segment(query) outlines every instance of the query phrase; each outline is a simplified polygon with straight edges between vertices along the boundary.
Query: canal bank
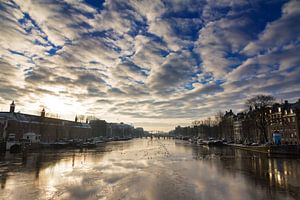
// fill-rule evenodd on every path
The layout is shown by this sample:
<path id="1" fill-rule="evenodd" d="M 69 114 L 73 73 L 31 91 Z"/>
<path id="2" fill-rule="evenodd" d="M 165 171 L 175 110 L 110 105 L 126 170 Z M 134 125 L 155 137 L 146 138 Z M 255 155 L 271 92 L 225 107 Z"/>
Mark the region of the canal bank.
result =
<path id="1" fill-rule="evenodd" d="M 265 146 L 261 145 L 253 146 L 238 144 L 225 144 L 228 146 L 239 149 L 243 150 L 256 152 L 268 154 L 281 155 L 294 156 L 300 157 L 300 145 L 273 145 Z"/>

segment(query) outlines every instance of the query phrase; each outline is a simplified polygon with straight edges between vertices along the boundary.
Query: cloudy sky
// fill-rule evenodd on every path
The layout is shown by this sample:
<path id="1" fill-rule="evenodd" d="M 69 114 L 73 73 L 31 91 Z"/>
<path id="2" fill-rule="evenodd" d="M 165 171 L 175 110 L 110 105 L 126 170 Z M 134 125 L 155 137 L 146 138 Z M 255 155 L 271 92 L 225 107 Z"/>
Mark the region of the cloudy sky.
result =
<path id="1" fill-rule="evenodd" d="M 257 94 L 270 94 L 282 99 L 294 101 L 300 97 L 300 1 L 268 0 L 101 0 L 0 0 L 0 109 L 7 112 L 11 100 L 15 100 L 17 105 L 16 110 L 27 113 L 37 114 L 44 106 L 47 113 L 58 114 L 61 118 L 74 119 L 75 114 L 94 115 L 111 122 L 121 121 L 144 127 L 149 130 L 170 130 L 177 124 L 185 125 L 196 119 L 212 116 L 220 110 L 232 109 L 238 111 L 244 108 L 245 99 Z"/>

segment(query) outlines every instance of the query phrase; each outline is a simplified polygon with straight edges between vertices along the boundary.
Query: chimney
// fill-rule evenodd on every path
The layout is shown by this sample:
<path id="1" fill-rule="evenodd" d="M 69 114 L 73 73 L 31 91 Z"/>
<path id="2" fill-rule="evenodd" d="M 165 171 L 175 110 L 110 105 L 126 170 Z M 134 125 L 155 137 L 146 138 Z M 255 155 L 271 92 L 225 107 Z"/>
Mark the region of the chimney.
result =
<path id="1" fill-rule="evenodd" d="M 285 104 L 287 105 L 288 104 L 288 100 L 285 100 Z"/>
<path id="2" fill-rule="evenodd" d="M 41 117 L 45 117 L 45 109 L 43 108 L 41 112 Z"/>
<path id="3" fill-rule="evenodd" d="M 75 122 L 77 122 L 78 121 L 77 114 L 75 117 Z"/>
<path id="4" fill-rule="evenodd" d="M 252 111 L 252 106 L 250 106 L 249 109 L 249 111 Z"/>
<path id="5" fill-rule="evenodd" d="M 14 113 L 15 111 L 15 104 L 13 100 L 12 103 L 10 105 L 10 113 Z"/>

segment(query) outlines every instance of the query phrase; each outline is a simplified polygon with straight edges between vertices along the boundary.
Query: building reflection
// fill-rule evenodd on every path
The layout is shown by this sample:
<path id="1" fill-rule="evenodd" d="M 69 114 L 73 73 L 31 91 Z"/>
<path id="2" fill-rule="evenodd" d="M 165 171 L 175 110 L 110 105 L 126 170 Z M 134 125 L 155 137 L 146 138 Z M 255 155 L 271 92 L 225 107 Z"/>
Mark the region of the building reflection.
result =
<path id="1" fill-rule="evenodd" d="M 9 187 L 13 187 L 13 184 L 9 184 L 9 186 L 6 183 L 10 181 L 10 179 L 16 179 L 16 176 L 10 176 L 10 174 L 20 171 L 28 172 L 24 176 L 31 174 L 33 179 L 38 182 L 49 182 L 50 185 L 57 181 L 60 181 L 59 177 L 55 177 L 68 172 L 72 171 L 73 168 L 80 167 L 84 165 L 92 165 L 101 160 L 103 156 L 96 151 L 79 151 L 75 150 L 67 153 L 60 151 L 43 152 L 26 154 L 13 155 L 7 152 L 4 156 L 4 160 L 2 166 L 0 167 L 1 173 L 0 181 L 1 183 L 1 189 L 14 189 L 12 188 L 6 188 Z"/>
<path id="2" fill-rule="evenodd" d="M 0 178 L 1 190 L 5 190 L 14 191 L 17 184 L 14 183 L 20 179 L 26 179 L 29 183 L 33 182 L 37 186 L 43 185 L 51 191 L 55 191 L 55 186 L 63 182 L 62 177 L 76 169 L 84 170 L 88 170 L 90 166 L 95 166 L 100 164 L 109 151 L 109 156 L 114 157 L 113 152 L 122 151 L 131 147 L 133 143 L 129 142 L 122 142 L 111 145 L 104 145 L 92 150 L 59 150 L 48 150 L 37 152 L 14 154 L 7 152 L 0 157 Z M 21 177 L 17 177 L 17 173 L 21 173 Z M 50 198 L 52 194 L 45 194 Z"/>
<path id="3" fill-rule="evenodd" d="M 252 187 L 256 187 L 258 185 L 266 189 L 271 193 L 269 194 L 273 196 L 272 191 L 277 190 L 282 191 L 286 191 L 297 199 L 300 199 L 299 192 L 297 191 L 299 187 L 299 181 L 296 177 L 300 177 L 300 170 L 298 166 L 300 162 L 296 159 L 291 159 L 271 157 L 265 154 L 251 152 L 230 148 L 206 147 L 197 147 L 193 148 L 193 154 L 195 159 L 204 159 L 208 160 L 218 166 L 220 170 L 225 170 L 233 174 L 241 173 L 249 179 L 251 184 L 253 184 Z"/>

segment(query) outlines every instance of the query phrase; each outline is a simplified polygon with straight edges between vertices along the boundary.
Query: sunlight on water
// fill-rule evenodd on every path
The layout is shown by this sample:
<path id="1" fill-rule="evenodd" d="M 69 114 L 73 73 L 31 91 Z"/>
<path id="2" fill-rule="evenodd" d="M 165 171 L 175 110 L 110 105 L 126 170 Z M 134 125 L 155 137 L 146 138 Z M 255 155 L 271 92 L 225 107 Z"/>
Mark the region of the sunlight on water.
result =
<path id="1" fill-rule="evenodd" d="M 234 199 L 297 199 L 299 195 L 299 180 L 299 160 L 273 159 L 258 155 L 234 150 L 230 148 L 210 148 L 190 145 L 181 141 L 165 140 L 136 139 L 128 142 L 109 143 L 95 150 L 81 151 L 52 151 L 36 153 L 31 153 L 24 157 L 20 155 L 15 156 L 8 154 L 1 162 L 1 186 L 0 199 Z"/>

